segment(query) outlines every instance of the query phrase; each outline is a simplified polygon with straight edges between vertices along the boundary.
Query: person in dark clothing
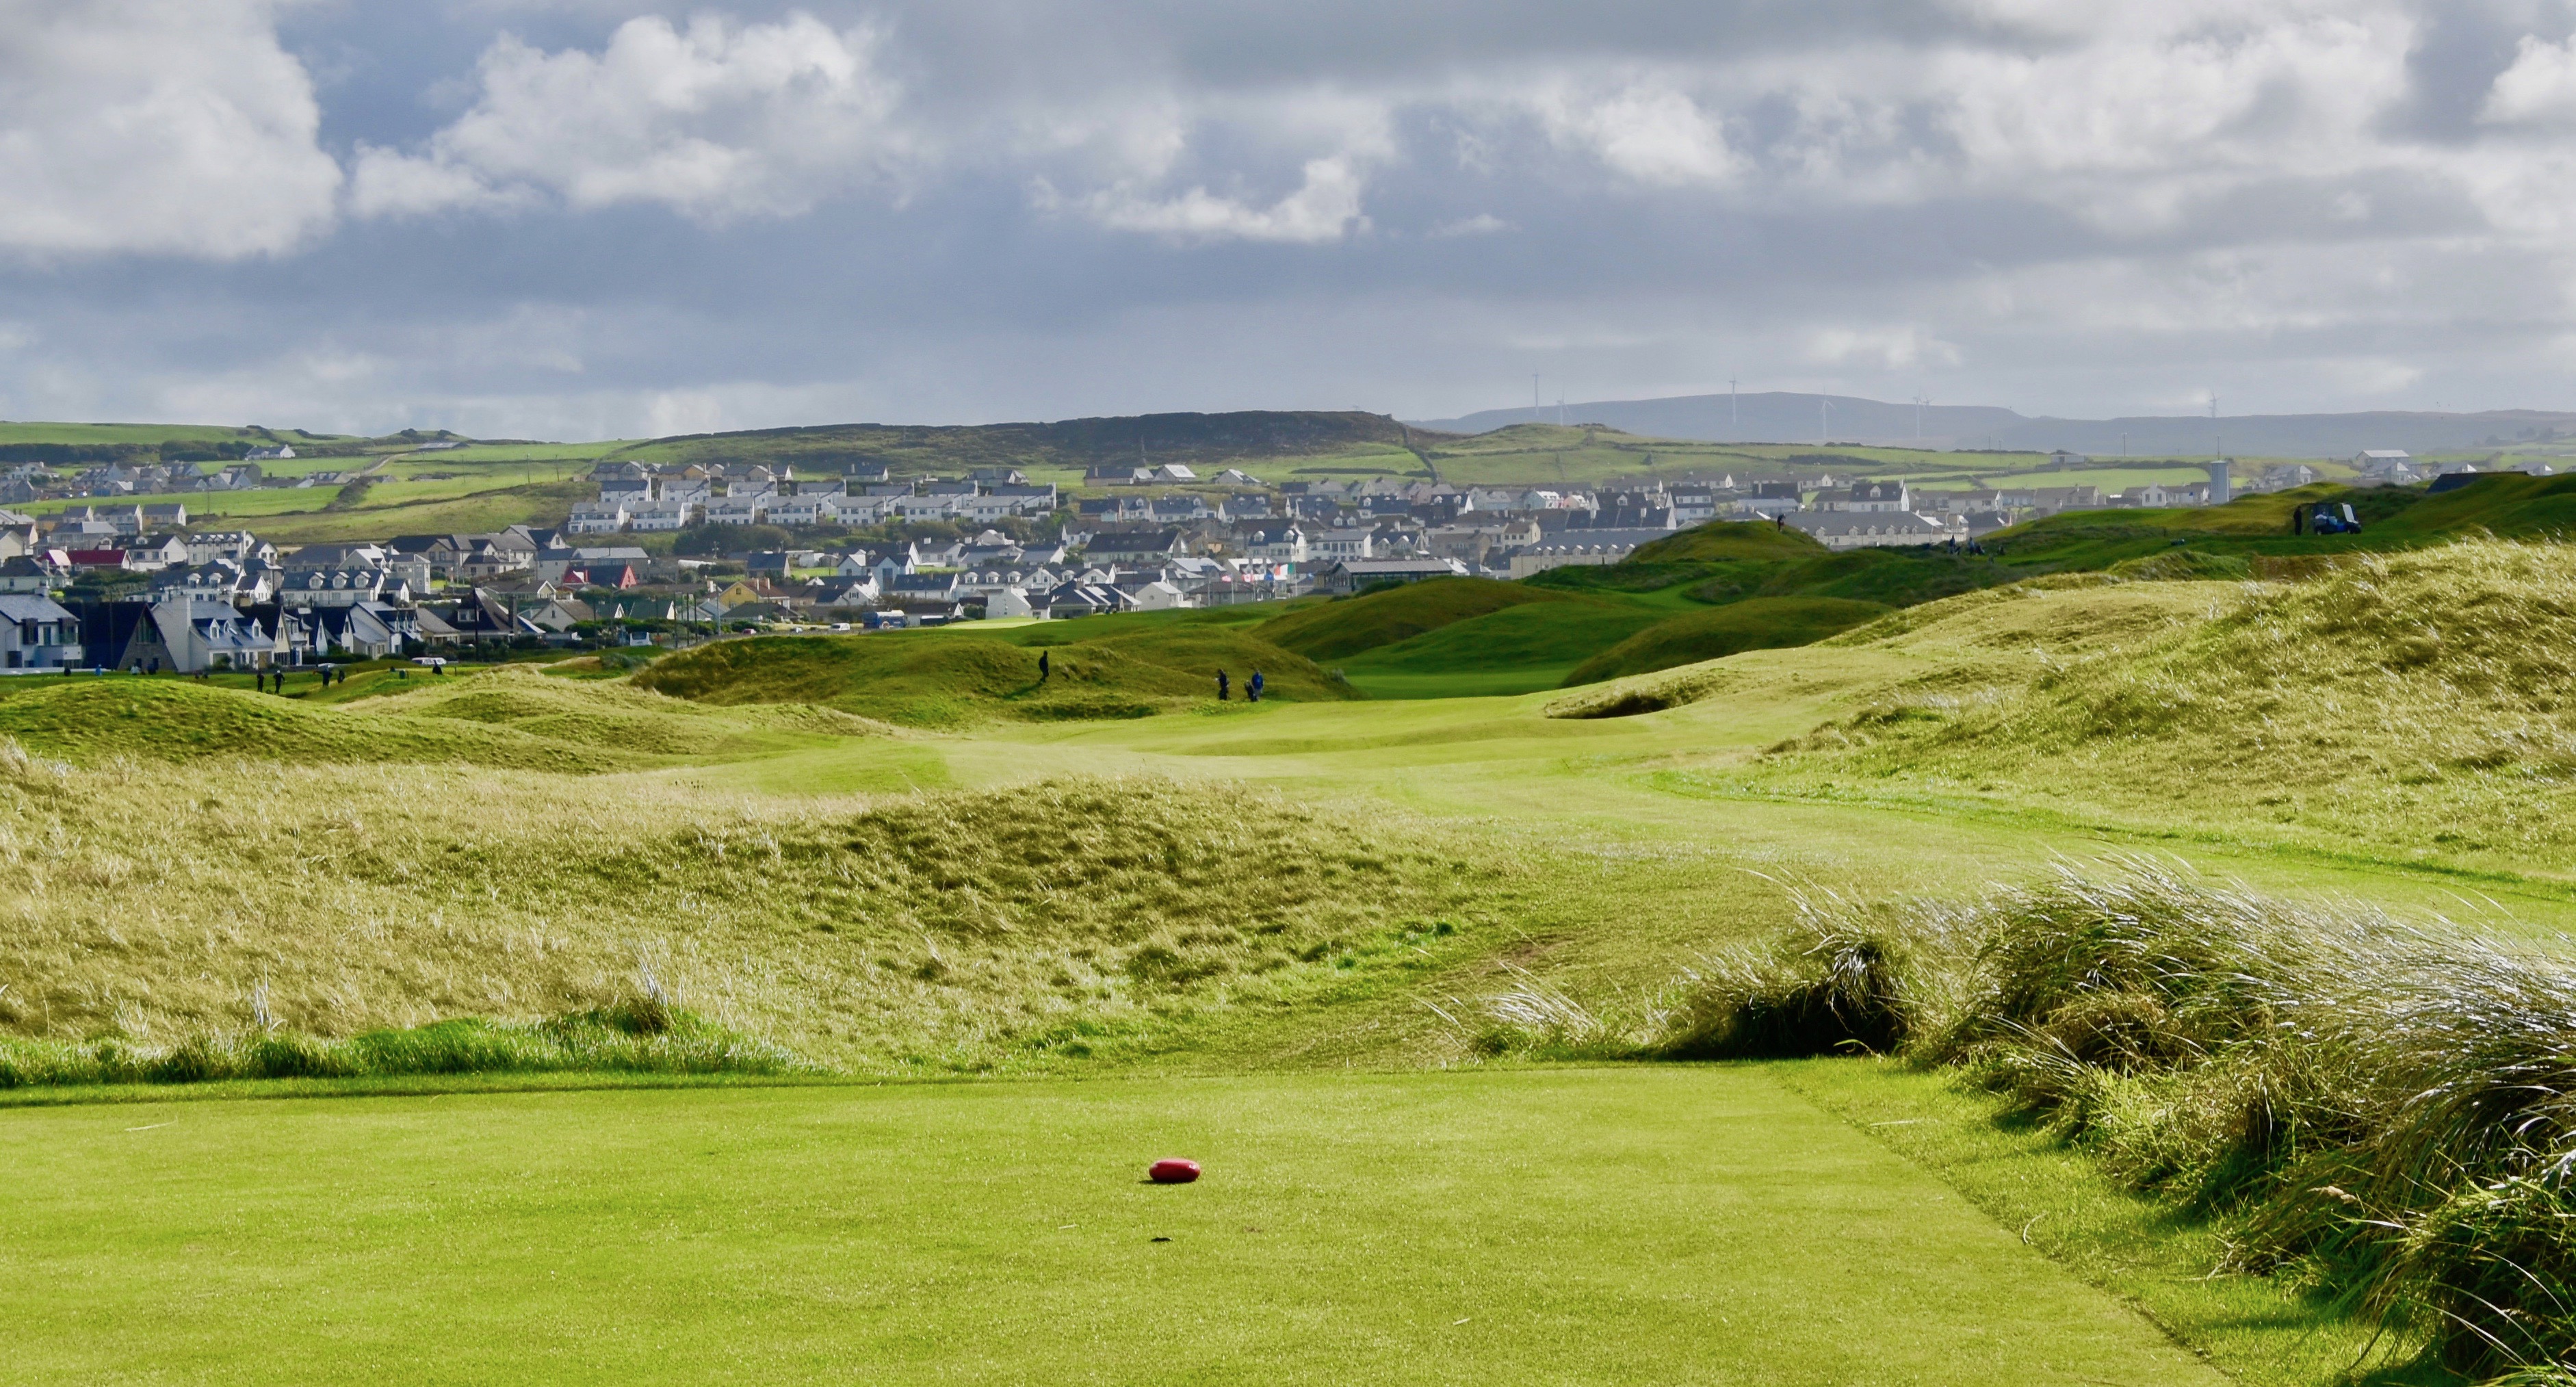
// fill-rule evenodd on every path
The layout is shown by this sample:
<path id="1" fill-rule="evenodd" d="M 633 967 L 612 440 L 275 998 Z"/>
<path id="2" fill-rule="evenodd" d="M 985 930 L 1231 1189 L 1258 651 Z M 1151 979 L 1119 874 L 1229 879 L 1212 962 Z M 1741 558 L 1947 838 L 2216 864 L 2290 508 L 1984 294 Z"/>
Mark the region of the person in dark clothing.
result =
<path id="1" fill-rule="evenodd" d="M 1048 681 L 1051 672 L 1049 656 L 1047 652 L 1042 651 L 1038 658 L 1038 668 L 1042 684 Z"/>
<path id="2" fill-rule="evenodd" d="M 1262 673 L 1256 669 L 1252 673 L 1247 684 L 1248 701 L 1255 703 L 1259 702 L 1265 686 L 1265 679 Z"/>
<path id="3" fill-rule="evenodd" d="M 1216 674 L 1218 697 L 1220 701 L 1228 701 L 1230 697 L 1230 679 L 1227 673 L 1221 669 Z"/>

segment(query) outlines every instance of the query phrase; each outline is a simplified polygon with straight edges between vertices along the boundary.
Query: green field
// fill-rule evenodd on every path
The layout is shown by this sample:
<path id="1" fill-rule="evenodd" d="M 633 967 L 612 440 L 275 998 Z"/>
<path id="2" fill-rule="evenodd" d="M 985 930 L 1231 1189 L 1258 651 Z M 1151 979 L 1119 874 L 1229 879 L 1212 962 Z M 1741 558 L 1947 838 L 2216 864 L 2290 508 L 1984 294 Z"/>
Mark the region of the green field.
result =
<path id="1" fill-rule="evenodd" d="M 2035 1254 L 1941 1182 L 1758 1072 L 1737 1070 L 1278 1077 L 971 1087 L 680 1090 L 94 1107 L 15 1112 L 0 1129 L 13 1184 L 0 1294 L 13 1380 L 700 1382 L 858 1376 L 877 1381 L 1561 1381 L 2174 1383 L 2224 1380 L 2118 1302 Z M 1143 1185 L 1145 1163 L 1189 1151 L 1210 1173 L 1192 1187 Z"/>

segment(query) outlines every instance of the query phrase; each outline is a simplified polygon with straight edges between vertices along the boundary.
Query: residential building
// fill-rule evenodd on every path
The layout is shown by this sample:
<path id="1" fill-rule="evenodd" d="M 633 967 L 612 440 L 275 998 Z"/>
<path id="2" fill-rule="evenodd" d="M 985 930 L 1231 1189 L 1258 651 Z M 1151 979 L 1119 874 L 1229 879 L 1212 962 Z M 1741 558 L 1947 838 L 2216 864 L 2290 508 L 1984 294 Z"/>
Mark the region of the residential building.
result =
<path id="1" fill-rule="evenodd" d="M 1301 527 L 1291 524 L 1252 527 L 1241 533 L 1240 548 L 1245 559 L 1260 563 L 1302 564 L 1309 561 L 1310 551 L 1305 533 Z"/>
<path id="2" fill-rule="evenodd" d="M 581 502 L 574 505 L 565 526 L 568 532 L 576 534 L 598 534 L 613 533 L 623 530 L 629 522 L 630 515 L 623 500 L 602 500 L 595 502 Z"/>
<path id="3" fill-rule="evenodd" d="M 1786 527 L 1803 531 L 1833 551 L 1869 547 L 1897 547 L 1942 544 L 1960 533 L 1934 520 L 1912 513 L 1803 511 L 1784 517 Z"/>
<path id="4" fill-rule="evenodd" d="M 0 667 L 11 671 L 74 668 L 82 663 L 81 624 L 79 617 L 42 594 L 0 593 Z"/>

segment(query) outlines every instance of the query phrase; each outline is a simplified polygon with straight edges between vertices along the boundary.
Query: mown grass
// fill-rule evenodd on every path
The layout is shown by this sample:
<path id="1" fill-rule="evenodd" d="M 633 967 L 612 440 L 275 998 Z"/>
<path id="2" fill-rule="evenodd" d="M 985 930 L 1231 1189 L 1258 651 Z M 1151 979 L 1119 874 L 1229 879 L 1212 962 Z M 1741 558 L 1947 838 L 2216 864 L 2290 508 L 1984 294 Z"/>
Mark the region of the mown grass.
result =
<path id="1" fill-rule="evenodd" d="M 21 1109 L 0 1130 L 9 1183 L 0 1312 L 10 1326 L 8 1375 L 51 1382 L 170 1376 L 208 1384 L 428 1380 L 677 1383 L 859 1377 L 879 1382 L 1350 1383 L 1777 1382 L 2218 1383 L 2220 1376 L 2118 1304 L 2030 1252 L 1941 1183 L 1751 1070 L 1238 1076 L 1171 1081 L 689 1089 Z M 1178 1188 L 1143 1183 L 1146 1163 L 1176 1153 L 1203 1161 L 1206 1178 Z"/>

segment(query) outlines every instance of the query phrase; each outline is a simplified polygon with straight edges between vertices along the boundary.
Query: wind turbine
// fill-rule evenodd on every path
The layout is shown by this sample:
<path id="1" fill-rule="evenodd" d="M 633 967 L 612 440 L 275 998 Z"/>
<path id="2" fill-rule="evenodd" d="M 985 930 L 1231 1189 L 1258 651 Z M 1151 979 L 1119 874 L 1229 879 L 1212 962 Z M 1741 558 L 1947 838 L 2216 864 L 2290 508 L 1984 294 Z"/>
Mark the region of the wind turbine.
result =
<path id="1" fill-rule="evenodd" d="M 1819 446 L 1830 445 L 1830 397 L 1819 396 L 1820 418 L 1820 435 Z"/>

